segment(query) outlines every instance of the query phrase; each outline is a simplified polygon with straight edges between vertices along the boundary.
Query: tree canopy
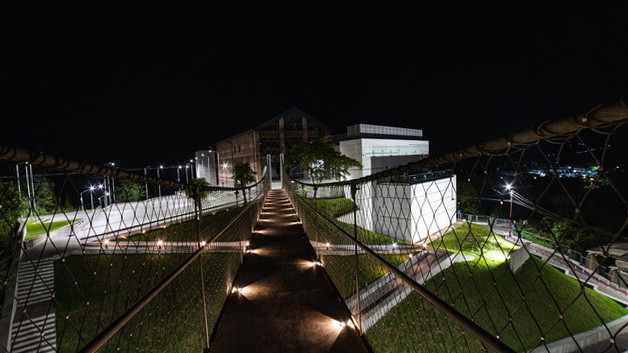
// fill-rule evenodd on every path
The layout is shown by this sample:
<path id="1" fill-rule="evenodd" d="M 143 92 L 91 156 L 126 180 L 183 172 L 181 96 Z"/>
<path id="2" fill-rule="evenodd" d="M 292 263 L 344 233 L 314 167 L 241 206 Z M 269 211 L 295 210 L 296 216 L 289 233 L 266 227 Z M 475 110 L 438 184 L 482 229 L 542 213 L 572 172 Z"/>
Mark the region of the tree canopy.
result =
<path id="1" fill-rule="evenodd" d="M 331 136 L 327 135 L 316 140 L 307 143 L 303 142 L 291 145 L 287 152 L 286 165 L 289 171 L 293 172 L 298 169 L 307 171 L 313 183 L 320 183 L 324 180 L 344 180 L 349 173 L 349 169 L 353 167 L 361 168 L 361 162 L 342 154 L 335 149 Z"/>
<path id="2" fill-rule="evenodd" d="M 140 184 L 132 181 L 126 180 L 121 180 L 116 184 L 115 194 L 115 198 L 117 202 L 134 202 L 139 200 L 145 197 L 145 188 Z"/>
<path id="3" fill-rule="evenodd" d="M 256 172 L 252 170 L 249 163 L 245 162 L 235 162 L 233 169 L 233 177 L 236 188 L 237 187 L 245 188 L 248 185 L 256 181 L 255 176 Z M 245 205 L 247 203 L 246 192 L 245 190 L 242 190 Z"/>

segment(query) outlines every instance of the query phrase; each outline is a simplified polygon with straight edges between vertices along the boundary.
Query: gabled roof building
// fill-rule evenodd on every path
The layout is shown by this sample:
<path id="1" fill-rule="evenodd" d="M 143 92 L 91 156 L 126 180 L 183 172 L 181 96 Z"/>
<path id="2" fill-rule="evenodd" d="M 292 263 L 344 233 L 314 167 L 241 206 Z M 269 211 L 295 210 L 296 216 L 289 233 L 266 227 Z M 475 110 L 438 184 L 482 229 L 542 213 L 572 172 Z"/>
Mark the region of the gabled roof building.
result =
<path id="1" fill-rule="evenodd" d="M 214 168 L 215 173 L 207 172 L 203 175 L 216 175 L 212 180 L 208 180 L 209 184 L 224 186 L 233 185 L 232 170 L 233 165 L 238 162 L 246 162 L 250 164 L 252 170 L 257 173 L 257 179 L 262 176 L 267 156 L 271 156 L 271 171 L 273 179 L 280 179 L 279 154 L 285 154 L 289 146 L 296 142 L 305 142 L 315 140 L 326 134 L 330 134 L 329 127 L 300 110 L 294 107 L 243 133 L 219 141 L 214 144 L 215 159 L 201 166 L 197 162 L 197 168 Z"/>

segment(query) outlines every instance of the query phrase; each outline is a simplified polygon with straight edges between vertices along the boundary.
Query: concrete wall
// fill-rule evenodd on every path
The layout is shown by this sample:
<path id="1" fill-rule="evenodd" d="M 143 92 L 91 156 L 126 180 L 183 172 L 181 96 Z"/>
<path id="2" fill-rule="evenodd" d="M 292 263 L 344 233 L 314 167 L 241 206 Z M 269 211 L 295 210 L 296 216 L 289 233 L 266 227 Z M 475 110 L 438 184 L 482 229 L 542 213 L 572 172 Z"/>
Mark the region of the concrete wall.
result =
<path id="1" fill-rule="evenodd" d="M 429 141 L 423 140 L 393 139 L 375 138 L 361 138 L 357 139 L 345 140 L 339 142 L 339 152 L 362 163 L 362 170 L 353 167 L 350 171 L 350 178 L 357 178 L 372 174 L 382 170 L 373 170 L 372 158 L 378 158 L 378 166 L 385 165 L 391 168 L 398 166 L 393 164 L 389 165 L 383 162 L 381 158 L 393 156 L 404 156 L 417 155 L 417 160 L 424 156 L 429 155 Z"/>

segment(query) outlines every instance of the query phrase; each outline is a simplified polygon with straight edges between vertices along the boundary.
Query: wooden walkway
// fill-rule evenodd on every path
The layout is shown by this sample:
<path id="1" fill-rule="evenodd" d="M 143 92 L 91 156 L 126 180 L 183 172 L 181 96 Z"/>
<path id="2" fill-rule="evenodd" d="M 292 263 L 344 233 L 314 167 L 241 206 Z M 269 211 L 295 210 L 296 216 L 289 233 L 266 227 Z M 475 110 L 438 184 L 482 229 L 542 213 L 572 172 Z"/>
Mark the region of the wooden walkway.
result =
<path id="1" fill-rule="evenodd" d="M 265 202 L 261 218 L 256 225 L 250 244 L 251 253 L 246 254 L 235 280 L 235 289 L 228 299 L 211 338 L 210 352 L 276 352 L 370 352 L 368 345 L 353 327 L 344 324 L 350 319 L 350 314 L 344 303 L 333 288 L 323 268 L 314 264 L 316 257 L 290 202 L 282 190 L 272 190 Z"/>

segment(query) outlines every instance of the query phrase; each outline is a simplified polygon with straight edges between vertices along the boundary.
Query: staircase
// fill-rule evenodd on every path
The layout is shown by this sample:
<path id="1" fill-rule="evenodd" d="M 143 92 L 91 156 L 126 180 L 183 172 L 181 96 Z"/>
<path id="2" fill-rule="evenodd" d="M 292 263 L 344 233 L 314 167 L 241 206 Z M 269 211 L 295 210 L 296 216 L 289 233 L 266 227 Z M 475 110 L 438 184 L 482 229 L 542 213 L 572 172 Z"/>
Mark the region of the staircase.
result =
<path id="1" fill-rule="evenodd" d="M 330 282 L 325 270 L 316 263 L 316 256 L 289 200 L 282 190 L 271 190 L 265 202 L 261 216 L 251 237 L 250 246 L 236 277 L 233 288 L 211 339 L 210 352 L 370 352 L 370 348 L 358 331 L 349 323 L 350 313 Z"/>

